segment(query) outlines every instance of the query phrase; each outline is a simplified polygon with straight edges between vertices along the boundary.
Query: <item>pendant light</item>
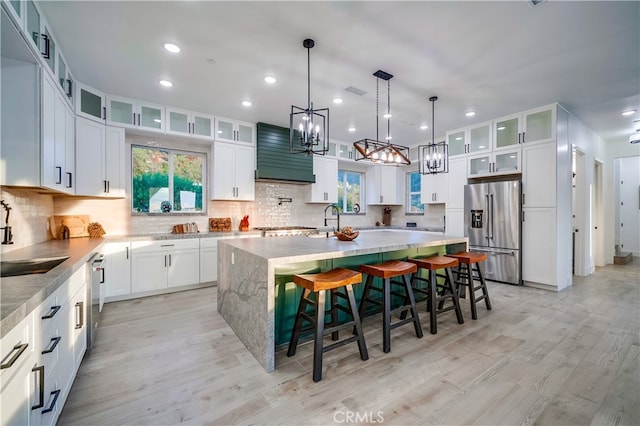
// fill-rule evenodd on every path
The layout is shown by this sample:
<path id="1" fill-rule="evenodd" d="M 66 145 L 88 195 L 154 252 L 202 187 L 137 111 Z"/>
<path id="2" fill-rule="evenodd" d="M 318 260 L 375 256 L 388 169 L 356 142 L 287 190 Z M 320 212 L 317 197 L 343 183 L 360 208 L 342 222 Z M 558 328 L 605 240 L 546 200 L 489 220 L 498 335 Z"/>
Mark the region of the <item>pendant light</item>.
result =
<path id="1" fill-rule="evenodd" d="M 314 47 L 315 43 L 313 39 L 305 39 L 302 46 L 307 49 L 307 108 L 301 108 L 294 105 L 291 106 L 290 121 L 290 153 L 296 153 L 325 155 L 329 149 L 329 108 L 318 109 L 314 109 L 310 94 L 310 49 Z"/>
<path id="2" fill-rule="evenodd" d="M 438 99 L 437 95 L 428 98 L 432 105 L 432 123 L 431 121 L 432 137 L 431 142 L 426 145 L 421 145 L 418 147 L 419 169 L 419 173 L 423 175 L 429 174 L 448 173 L 448 146 L 445 141 L 435 143 L 435 127 L 434 123 L 435 113 L 435 103 Z"/>
<path id="3" fill-rule="evenodd" d="M 354 142 L 353 146 L 359 154 L 356 158 L 356 161 L 365 160 L 383 164 L 403 165 L 407 165 L 411 164 L 409 157 L 409 148 L 404 146 L 391 144 L 390 123 L 391 114 L 390 107 L 390 80 L 394 76 L 384 71 L 378 70 L 373 74 L 376 78 L 376 139 L 364 139 Z M 387 134 L 385 142 L 379 140 L 379 83 L 380 79 L 387 81 L 387 112 L 384 117 L 387 119 Z"/>

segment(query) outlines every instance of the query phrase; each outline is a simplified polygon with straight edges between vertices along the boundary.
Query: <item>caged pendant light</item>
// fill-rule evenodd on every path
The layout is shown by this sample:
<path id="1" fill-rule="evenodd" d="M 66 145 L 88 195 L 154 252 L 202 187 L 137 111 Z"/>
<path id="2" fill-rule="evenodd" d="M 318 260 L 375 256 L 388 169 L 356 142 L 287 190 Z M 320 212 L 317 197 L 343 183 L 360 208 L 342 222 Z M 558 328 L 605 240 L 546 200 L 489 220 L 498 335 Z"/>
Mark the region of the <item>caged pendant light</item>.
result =
<path id="1" fill-rule="evenodd" d="M 310 95 L 310 49 L 314 47 L 315 43 L 313 39 L 305 39 L 302 46 L 307 49 L 307 107 L 303 108 L 293 105 L 291 106 L 290 121 L 290 153 L 296 153 L 325 155 L 329 149 L 329 108 L 317 109 L 314 110 Z"/>
<path id="2" fill-rule="evenodd" d="M 418 147 L 419 169 L 419 173 L 423 175 L 443 173 L 448 173 L 448 146 L 445 141 L 435 143 L 435 130 L 434 126 L 435 108 L 435 103 L 438 99 L 438 96 L 433 96 L 428 99 L 432 104 L 432 123 L 431 121 L 432 137 L 431 142 L 426 145 L 421 145 Z"/>
<path id="3" fill-rule="evenodd" d="M 377 163 L 399 165 L 407 165 L 411 164 L 409 157 L 409 148 L 404 146 L 391 144 L 390 123 L 391 114 L 390 109 L 390 80 L 394 76 L 384 71 L 378 70 L 373 74 L 376 78 L 376 139 L 364 139 L 354 142 L 353 146 L 360 155 L 356 157 L 356 161 L 363 160 L 367 160 Z M 380 141 L 379 136 L 379 83 L 380 79 L 387 81 L 387 112 L 384 117 L 387 118 L 387 131 L 386 142 Z"/>

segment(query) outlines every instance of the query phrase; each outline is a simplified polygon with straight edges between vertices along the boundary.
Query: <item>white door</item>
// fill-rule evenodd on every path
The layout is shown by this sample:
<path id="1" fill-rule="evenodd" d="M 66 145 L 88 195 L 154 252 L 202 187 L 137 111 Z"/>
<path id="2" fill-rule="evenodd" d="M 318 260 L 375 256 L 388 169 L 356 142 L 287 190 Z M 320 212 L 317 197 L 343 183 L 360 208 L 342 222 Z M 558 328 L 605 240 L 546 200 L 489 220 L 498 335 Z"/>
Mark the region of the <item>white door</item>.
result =
<path id="1" fill-rule="evenodd" d="M 76 120 L 76 153 L 78 160 L 76 167 L 77 182 L 76 183 L 76 194 L 90 196 L 104 196 L 106 185 L 104 182 L 104 158 L 105 124 L 79 117 Z"/>
<path id="2" fill-rule="evenodd" d="M 449 167 L 448 185 L 447 208 L 458 209 L 464 208 L 464 187 L 467 183 L 467 162 L 466 158 L 457 158 L 459 159 L 450 160 Z"/>
<path id="3" fill-rule="evenodd" d="M 213 170 L 211 184 L 211 199 L 220 199 L 231 200 L 235 199 L 235 147 L 230 144 L 216 142 L 214 146 L 213 162 Z"/>
<path id="4" fill-rule="evenodd" d="M 217 271 L 217 246 L 212 247 L 200 247 L 200 282 L 204 282 L 217 281 L 218 274 Z"/>
<path id="5" fill-rule="evenodd" d="M 106 195 L 110 197 L 125 197 L 125 132 L 123 128 L 107 126 L 106 130 L 105 151 L 105 163 Z"/>
<path id="6" fill-rule="evenodd" d="M 138 253 L 134 251 L 132 255 L 131 273 L 132 289 L 132 293 L 167 288 L 167 277 L 168 255 L 163 252 L 146 252 Z"/>
<path id="7" fill-rule="evenodd" d="M 524 281 L 557 286 L 555 278 L 556 266 L 556 209 L 552 208 L 523 208 L 522 239 L 522 277 Z"/>
<path id="8" fill-rule="evenodd" d="M 102 251 L 105 255 L 107 260 L 105 267 L 105 296 L 110 297 L 128 295 L 131 293 L 131 273 L 130 246 L 130 242 L 122 242 L 118 243 L 110 243 L 106 245 Z"/>
<path id="9" fill-rule="evenodd" d="M 200 281 L 199 270 L 199 249 L 192 249 L 188 250 L 181 250 L 173 252 L 169 254 L 168 271 L 168 286 L 171 287 L 181 286 L 199 283 Z"/>
<path id="10" fill-rule="evenodd" d="M 235 175 L 236 199 L 246 201 L 251 201 L 255 199 L 255 165 L 255 148 L 250 146 L 245 146 L 239 145 L 235 147 Z"/>
<path id="11" fill-rule="evenodd" d="M 632 252 L 636 255 L 640 255 L 640 156 L 623 158 L 619 160 L 620 168 L 619 191 L 620 195 L 619 206 L 619 220 L 618 224 L 620 232 L 620 239 L 621 249 L 625 252 Z"/>

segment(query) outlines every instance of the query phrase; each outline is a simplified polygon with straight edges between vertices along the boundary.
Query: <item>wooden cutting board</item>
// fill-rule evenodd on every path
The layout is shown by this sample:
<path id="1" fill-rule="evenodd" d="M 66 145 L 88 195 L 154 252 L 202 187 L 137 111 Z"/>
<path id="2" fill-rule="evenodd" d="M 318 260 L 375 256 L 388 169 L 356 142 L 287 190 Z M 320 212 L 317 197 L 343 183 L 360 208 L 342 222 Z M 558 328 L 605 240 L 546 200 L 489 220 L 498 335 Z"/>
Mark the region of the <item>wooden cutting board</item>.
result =
<path id="1" fill-rule="evenodd" d="M 89 237 L 89 233 L 86 226 L 90 223 L 90 217 L 87 215 L 59 215 L 49 217 L 50 232 L 55 240 L 58 236 L 58 230 L 63 224 L 69 228 L 69 234 L 70 238 L 83 237 Z"/>

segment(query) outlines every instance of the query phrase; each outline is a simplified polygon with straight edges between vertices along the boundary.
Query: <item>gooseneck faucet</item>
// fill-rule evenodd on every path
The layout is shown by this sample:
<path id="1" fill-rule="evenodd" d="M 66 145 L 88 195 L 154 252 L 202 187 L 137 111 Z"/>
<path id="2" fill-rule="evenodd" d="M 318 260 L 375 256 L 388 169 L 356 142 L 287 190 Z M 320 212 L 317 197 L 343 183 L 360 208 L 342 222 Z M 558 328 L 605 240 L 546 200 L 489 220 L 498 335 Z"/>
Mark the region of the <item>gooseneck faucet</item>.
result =
<path id="1" fill-rule="evenodd" d="M 13 239 L 12 229 L 9 225 L 9 218 L 11 207 L 4 200 L 0 200 L 0 203 L 6 212 L 5 227 L 1 227 L 0 229 L 4 229 L 4 236 L 2 244 L 5 245 L 13 244 L 12 237 Z"/>
<path id="2" fill-rule="evenodd" d="M 336 205 L 334 204 L 330 204 L 325 208 L 324 215 L 324 226 L 328 226 L 327 222 L 330 220 L 335 220 L 336 222 L 336 230 L 340 232 L 340 211 Z M 328 218 L 327 216 L 327 212 L 330 208 L 332 215 L 335 211 L 336 218 Z"/>

